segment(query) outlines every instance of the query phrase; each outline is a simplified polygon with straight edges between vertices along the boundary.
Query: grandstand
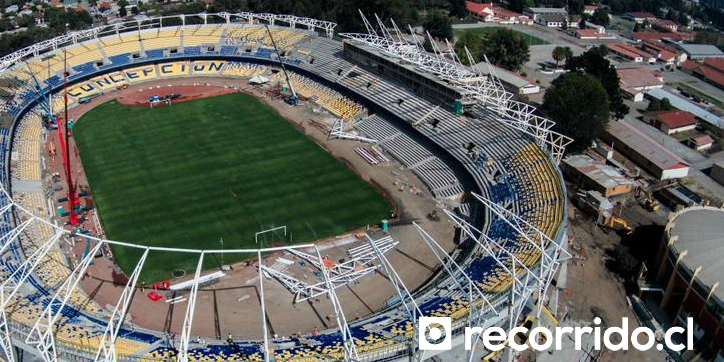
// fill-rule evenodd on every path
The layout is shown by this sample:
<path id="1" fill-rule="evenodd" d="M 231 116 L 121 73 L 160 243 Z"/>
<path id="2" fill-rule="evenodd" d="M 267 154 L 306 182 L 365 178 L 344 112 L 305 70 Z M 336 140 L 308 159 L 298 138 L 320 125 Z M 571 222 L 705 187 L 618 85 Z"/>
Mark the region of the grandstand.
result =
<path id="1" fill-rule="evenodd" d="M 451 316 L 457 344 L 463 327 L 475 323 L 512 327 L 529 314 L 538 315 L 531 298 L 541 297 L 541 307 L 554 274 L 565 255 L 565 192 L 557 163 L 566 141 L 558 140 L 545 121 L 528 117 L 502 90 L 488 91 L 496 85 L 496 79 L 476 79 L 478 88 L 459 88 L 454 78 L 443 78 L 439 69 L 462 67 L 457 61 L 433 58 L 428 64 L 408 67 L 426 78 L 445 79 L 463 95 L 476 94 L 466 101 L 465 114 L 457 115 L 451 104 L 439 104 L 341 54 L 344 47 L 364 48 L 369 56 L 404 57 L 364 42 L 368 37 L 349 35 L 343 42 L 331 39 L 334 23 L 285 15 L 243 13 L 183 15 L 178 19 L 182 25 L 164 25 L 166 18 L 90 30 L 54 39 L 50 44 L 37 44 L 2 58 L 0 80 L 0 113 L 15 120 L 11 129 L 0 129 L 3 189 L 1 209 L 0 306 L 0 344 L 7 359 L 17 360 L 10 344 L 49 361 L 71 360 L 172 361 L 283 361 L 355 361 L 408 360 L 410 352 L 417 353 L 414 326 L 418 316 Z M 284 252 L 286 257 L 320 267 L 315 273 L 331 315 L 328 328 L 294 337 L 272 335 L 263 321 L 257 338 L 225 340 L 222 336 L 205 336 L 203 343 L 192 338 L 196 299 L 200 288 L 194 282 L 176 313 L 185 314 L 182 324 L 157 331 L 136 326 L 140 321 L 124 319 L 138 281 L 128 274 L 115 301 L 100 303 L 79 286 L 92 262 L 108 262 L 103 250 L 119 243 L 96 235 L 82 235 L 86 250 L 80 256 L 68 254 L 63 242 L 80 237 L 64 228 L 46 189 L 50 175 L 44 175 L 44 141 L 48 131 L 41 125 L 46 106 L 58 110 L 58 97 L 49 103 L 46 96 L 62 91 L 63 58 L 67 56 L 70 72 L 68 79 L 71 108 L 87 97 L 113 92 L 121 86 L 152 85 L 162 80 L 190 77 L 214 77 L 245 80 L 264 75 L 270 89 L 288 86 L 277 64 L 282 60 L 290 71 L 291 84 L 302 97 L 324 109 L 328 117 L 347 121 L 353 131 L 376 141 L 376 147 L 417 177 L 427 188 L 435 203 L 462 231 L 471 248 L 455 250 L 452 256 L 418 222 L 412 226 L 438 263 L 434 277 L 414 291 L 405 289 L 402 277 L 389 277 L 398 289 L 385 307 L 352 320 L 345 317 L 343 304 L 332 285 L 335 277 L 350 276 L 337 265 L 330 266 L 315 244 L 239 251 L 258 255 L 261 315 L 265 311 L 264 286 L 293 278 L 263 270 L 262 253 Z M 347 253 L 394 270 L 372 237 L 353 246 L 367 248 L 367 254 Z M 145 247 L 131 242 L 122 245 L 147 251 L 198 253 L 199 263 L 194 278 L 201 277 L 203 257 L 219 251 Z M 275 51 L 264 25 L 268 25 L 280 52 Z M 405 44 L 407 50 L 424 53 L 417 44 Z M 355 273 L 368 272 L 359 265 L 351 269 Z M 140 274 L 145 256 L 136 267 Z"/>

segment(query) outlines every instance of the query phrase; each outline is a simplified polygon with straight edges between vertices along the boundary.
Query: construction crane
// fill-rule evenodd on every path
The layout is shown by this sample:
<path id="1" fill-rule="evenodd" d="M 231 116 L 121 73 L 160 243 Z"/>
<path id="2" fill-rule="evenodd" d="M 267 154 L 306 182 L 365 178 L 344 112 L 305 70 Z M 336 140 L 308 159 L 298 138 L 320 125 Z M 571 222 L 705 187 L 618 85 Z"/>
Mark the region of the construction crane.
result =
<path id="1" fill-rule="evenodd" d="M 267 24 L 264 24 L 265 28 L 266 29 L 278 58 L 281 67 L 292 95 L 288 98 L 288 102 L 293 105 L 297 105 L 299 102 L 298 98 L 291 81 L 283 61 L 282 62 L 281 56 L 269 27 Z"/>

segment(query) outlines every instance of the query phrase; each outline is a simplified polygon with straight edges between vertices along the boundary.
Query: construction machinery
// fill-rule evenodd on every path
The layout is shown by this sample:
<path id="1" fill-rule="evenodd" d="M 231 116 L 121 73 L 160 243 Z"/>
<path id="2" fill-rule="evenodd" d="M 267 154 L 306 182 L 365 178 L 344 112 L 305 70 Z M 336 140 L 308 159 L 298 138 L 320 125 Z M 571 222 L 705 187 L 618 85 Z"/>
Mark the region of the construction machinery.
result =
<path id="1" fill-rule="evenodd" d="M 642 188 L 638 196 L 638 201 L 644 209 L 650 212 L 656 212 L 660 210 L 661 206 L 659 202 L 653 197 L 653 192 L 649 190 Z"/>
<path id="2" fill-rule="evenodd" d="M 612 213 L 613 214 L 604 213 L 600 225 L 606 227 L 615 231 L 624 233 L 625 235 L 629 235 L 633 233 L 633 229 L 626 220 L 617 215 Z"/>
<path id="3" fill-rule="evenodd" d="M 578 207 L 579 207 L 586 212 L 596 217 L 596 224 L 605 228 L 624 233 L 627 235 L 633 234 L 633 229 L 626 220 L 614 212 L 614 206 L 609 199 L 605 197 L 600 193 L 596 191 L 582 191 L 577 194 L 575 201 Z"/>

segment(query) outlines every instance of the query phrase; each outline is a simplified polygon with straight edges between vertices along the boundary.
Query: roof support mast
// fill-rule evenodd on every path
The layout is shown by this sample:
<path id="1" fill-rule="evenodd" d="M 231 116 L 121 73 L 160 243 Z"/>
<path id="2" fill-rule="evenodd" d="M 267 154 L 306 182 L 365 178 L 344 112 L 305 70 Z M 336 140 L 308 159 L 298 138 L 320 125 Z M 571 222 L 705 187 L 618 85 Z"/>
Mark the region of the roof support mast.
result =
<path id="1" fill-rule="evenodd" d="M 277 46 L 270 29 L 268 25 L 264 23 L 265 29 L 266 29 L 276 53 L 281 67 L 283 71 L 288 85 L 292 94 L 292 102 L 295 106 L 297 103 L 298 98 L 291 81 Z"/>
<path id="2" fill-rule="evenodd" d="M 68 103 L 67 80 L 68 73 L 67 68 L 67 51 L 64 51 L 64 118 L 62 124 L 59 119 L 56 119 L 58 125 L 59 137 L 59 141 L 61 148 L 68 190 L 69 218 L 69 222 L 71 226 L 77 226 L 80 222 L 79 218 L 75 211 L 75 208 L 77 204 L 75 188 L 72 179 L 72 172 L 70 162 L 70 151 L 68 121 Z"/>

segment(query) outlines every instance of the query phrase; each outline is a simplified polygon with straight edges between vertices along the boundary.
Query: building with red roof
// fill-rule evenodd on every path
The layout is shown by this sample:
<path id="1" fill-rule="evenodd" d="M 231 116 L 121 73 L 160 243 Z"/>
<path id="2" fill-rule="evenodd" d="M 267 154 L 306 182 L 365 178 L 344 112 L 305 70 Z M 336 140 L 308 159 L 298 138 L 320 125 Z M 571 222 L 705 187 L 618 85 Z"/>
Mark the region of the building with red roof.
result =
<path id="1" fill-rule="evenodd" d="M 667 111 L 660 111 L 650 112 L 643 115 L 643 120 L 647 123 L 667 134 L 672 134 L 692 130 L 696 128 L 697 122 L 696 117 L 692 114 L 688 112 L 679 110 L 669 110 Z"/>
<path id="2" fill-rule="evenodd" d="M 493 8 L 494 8 L 492 3 L 478 3 L 470 1 L 466 1 L 466 8 L 471 14 L 485 22 L 492 22 L 495 16 Z"/>
<path id="3" fill-rule="evenodd" d="M 687 59 L 687 54 L 670 46 L 659 41 L 649 40 L 644 40 L 641 44 L 642 49 L 657 55 L 658 59 L 663 62 L 667 64 L 677 64 L 675 65 L 683 64 Z"/>
<path id="4" fill-rule="evenodd" d="M 692 148 L 698 151 L 702 151 L 710 148 L 713 146 L 714 140 L 712 137 L 706 134 L 694 136 L 688 139 L 687 144 Z"/>
<path id="5" fill-rule="evenodd" d="M 630 45 L 618 43 L 610 43 L 606 45 L 609 50 L 617 55 L 634 62 L 641 62 L 656 63 L 656 57 L 651 54 Z"/>
<path id="6" fill-rule="evenodd" d="M 617 73 L 619 77 L 621 89 L 635 102 L 639 102 L 643 101 L 644 97 L 643 93 L 652 89 L 663 88 L 663 78 L 658 76 L 649 70 L 643 69 L 617 69 Z"/>
<path id="7" fill-rule="evenodd" d="M 678 29 L 678 24 L 670 20 L 666 19 L 662 19 L 654 18 L 655 19 L 650 19 L 646 22 L 654 28 L 660 30 L 668 32 L 676 32 Z"/>
<path id="8" fill-rule="evenodd" d="M 613 39 L 617 38 L 613 35 L 598 31 L 597 29 L 577 29 L 575 33 L 579 39 L 587 40 L 594 39 L 598 40 L 609 39 Z"/>
<path id="9" fill-rule="evenodd" d="M 690 32 L 684 33 L 686 32 L 634 32 L 632 35 L 634 39 L 641 41 L 646 40 L 656 40 L 660 41 L 666 39 L 678 42 L 685 41 L 693 41 L 695 34 Z"/>
<path id="10" fill-rule="evenodd" d="M 585 5 L 584 8 L 583 13 L 587 15 L 592 15 L 596 12 L 595 11 L 599 9 L 600 7 L 596 5 Z"/>
<path id="11" fill-rule="evenodd" d="M 682 63 L 681 68 L 682 70 L 690 73 L 695 76 L 700 78 L 724 90 L 724 59 L 720 58 L 705 58 L 702 63 L 687 60 L 686 62 Z"/>
<path id="12" fill-rule="evenodd" d="M 478 3 L 471 1 L 466 1 L 466 9 L 476 18 L 484 22 L 492 22 L 506 24 L 521 24 L 530 25 L 534 22 L 530 18 L 522 14 L 517 13 L 513 11 L 493 6 L 493 3 Z"/>

